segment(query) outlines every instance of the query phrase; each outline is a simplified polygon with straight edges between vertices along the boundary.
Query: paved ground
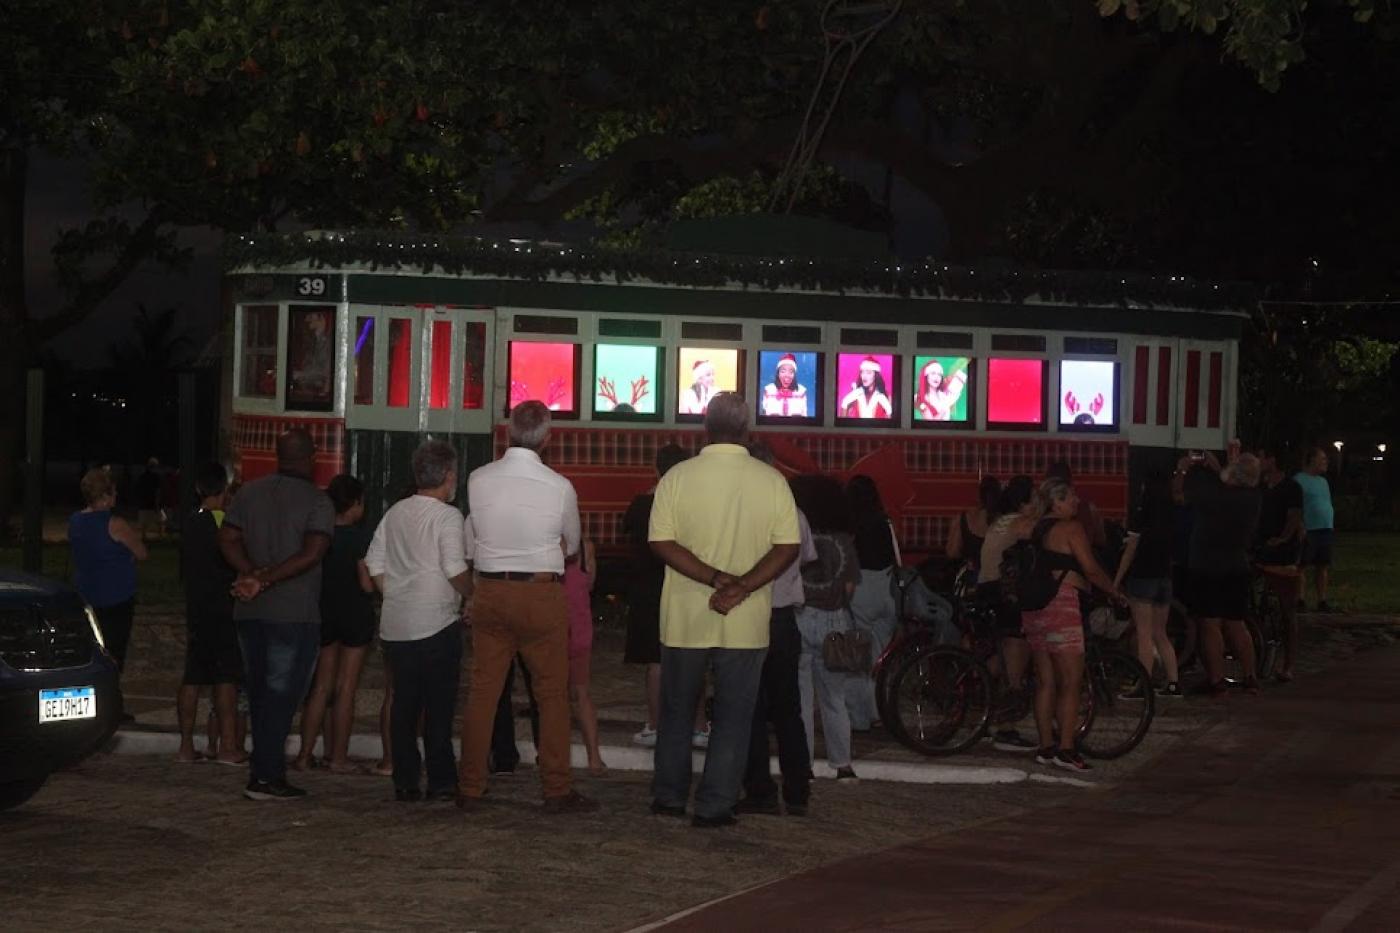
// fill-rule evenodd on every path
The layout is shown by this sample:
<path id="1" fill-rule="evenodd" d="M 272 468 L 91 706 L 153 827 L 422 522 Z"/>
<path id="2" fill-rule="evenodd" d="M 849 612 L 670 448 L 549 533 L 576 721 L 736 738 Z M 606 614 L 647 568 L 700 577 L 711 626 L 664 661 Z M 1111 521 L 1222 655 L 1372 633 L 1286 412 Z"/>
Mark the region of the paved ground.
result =
<path id="1" fill-rule="evenodd" d="M 138 728 L 168 731 L 176 727 L 174 698 L 183 664 L 185 630 L 182 614 L 147 610 L 138 617 L 123 684 L 128 706 L 138 717 Z M 616 626 L 599 627 L 593 656 L 592 693 L 599 712 L 601 741 L 604 745 L 625 746 L 646 718 L 641 666 L 622 664 L 623 632 Z M 1348 658 L 1357 651 L 1394 640 L 1400 631 L 1392 617 L 1325 616 L 1306 616 L 1299 670 L 1304 677 Z M 1180 738 L 1207 723 L 1212 713 L 1202 704 L 1165 702 L 1158 705 L 1159 716 L 1141 749 L 1127 760 L 1107 764 L 1093 779 L 1113 781 Z M 370 650 L 356 702 L 356 732 L 376 736 L 384 681 L 380 651 Z M 858 770 L 861 760 L 914 763 L 927 761 L 878 730 L 856 736 L 852 747 Z M 978 766 L 1006 766 L 1006 756 L 983 749 L 945 761 Z M 517 736 L 524 741 L 530 737 L 527 721 L 517 721 Z M 526 696 L 517 677 L 517 705 L 523 710 Z M 1199 678 L 1199 667 L 1185 679 L 1189 687 Z M 201 715 L 209 709 L 207 696 L 201 700 Z M 461 690 L 464 697 L 469 683 L 464 675 Z M 824 754 L 819 734 L 817 754 Z"/>
<path id="2" fill-rule="evenodd" d="M 667 926 L 666 930 L 842 930 L 1025 929 L 1048 930 L 1400 930 L 1400 787 L 1400 648 L 1390 647 L 1364 655 L 1321 676 L 1252 699 L 1230 699 L 1225 718 L 1184 742 L 1123 785 L 1104 791 L 1068 796 L 1033 812 L 1017 814 L 816 869 L 712 906 Z"/>
<path id="3" fill-rule="evenodd" d="M 152 756 L 96 757 L 76 771 L 59 774 L 28 805 L 0 815 L 0 832 L 8 857 L 0 863 L 0 926 L 13 931 L 89 927 L 105 930 L 312 929 L 617 930 L 814 866 L 1000 815 L 1049 804 L 1082 790 L 1036 785 L 949 789 L 867 782 L 851 788 L 820 781 L 810 818 L 751 818 L 736 830 L 706 831 L 646 812 L 646 777 L 628 774 L 580 784 L 605 804 L 601 813 L 584 817 L 547 817 L 540 812 L 534 771 L 492 786 L 496 804 L 467 817 L 448 804 L 391 803 L 388 780 L 309 774 L 301 779 L 314 796 L 295 802 L 252 803 L 241 799 L 242 771 L 210 764 L 180 765 Z"/>
<path id="4" fill-rule="evenodd" d="M 818 782 L 809 819 L 748 817 L 736 829 L 706 832 L 646 813 L 646 775 L 624 774 L 580 783 L 605 809 L 585 818 L 544 817 L 532 769 L 493 787 L 496 804 L 468 818 L 446 804 L 393 804 L 387 780 L 311 773 L 299 778 L 314 794 L 301 802 L 253 804 L 239 798 L 244 772 L 212 764 L 178 765 L 161 756 L 99 756 L 53 780 L 32 802 L 0 816 L 8 858 L 0 862 L 0 913 L 3 929 L 310 929 L 623 930 L 652 925 L 685 910 L 759 887 L 674 923 L 678 930 L 1039 929 L 1328 929 L 1400 928 L 1400 863 L 1394 843 L 1400 822 L 1400 743 L 1392 728 L 1400 707 L 1400 649 L 1383 628 L 1310 629 L 1314 669 L 1330 661 L 1332 669 L 1252 700 L 1186 701 L 1166 714 L 1153 742 L 1118 768 L 1096 771 L 1094 790 L 1033 783 L 982 787 Z"/>

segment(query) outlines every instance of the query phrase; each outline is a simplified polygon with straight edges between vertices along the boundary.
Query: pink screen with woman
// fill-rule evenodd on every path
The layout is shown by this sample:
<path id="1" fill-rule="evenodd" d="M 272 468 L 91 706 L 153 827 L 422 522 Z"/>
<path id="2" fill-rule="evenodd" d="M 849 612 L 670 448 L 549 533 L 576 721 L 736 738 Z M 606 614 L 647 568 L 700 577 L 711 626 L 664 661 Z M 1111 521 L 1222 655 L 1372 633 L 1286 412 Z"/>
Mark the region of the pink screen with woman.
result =
<path id="1" fill-rule="evenodd" d="M 836 414 L 838 418 L 865 420 L 891 420 L 895 414 L 890 386 L 895 383 L 895 356 L 889 354 L 840 353 L 837 359 L 837 399 Z"/>

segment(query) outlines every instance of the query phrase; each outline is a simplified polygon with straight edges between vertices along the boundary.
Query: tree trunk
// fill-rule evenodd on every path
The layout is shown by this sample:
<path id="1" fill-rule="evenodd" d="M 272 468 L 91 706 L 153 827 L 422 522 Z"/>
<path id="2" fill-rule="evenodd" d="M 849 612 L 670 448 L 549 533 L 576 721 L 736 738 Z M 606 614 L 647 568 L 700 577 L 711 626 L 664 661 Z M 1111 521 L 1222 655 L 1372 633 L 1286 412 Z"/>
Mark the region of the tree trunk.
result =
<path id="1" fill-rule="evenodd" d="M 28 161 L 24 148 L 0 148 L 0 540 L 8 540 L 12 534 L 11 519 L 15 512 L 16 488 L 24 430 L 25 394 L 25 373 L 33 358 L 28 322 L 26 291 L 24 244 L 25 202 Z"/>

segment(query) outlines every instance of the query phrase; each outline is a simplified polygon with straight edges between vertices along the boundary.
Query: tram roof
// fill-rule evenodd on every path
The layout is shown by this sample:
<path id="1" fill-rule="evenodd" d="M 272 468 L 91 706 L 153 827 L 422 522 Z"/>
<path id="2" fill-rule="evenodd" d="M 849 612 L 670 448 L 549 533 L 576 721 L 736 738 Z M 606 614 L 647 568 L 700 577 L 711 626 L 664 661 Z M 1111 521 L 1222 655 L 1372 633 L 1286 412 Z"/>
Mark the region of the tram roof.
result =
<path id="1" fill-rule="evenodd" d="M 527 307 L 672 315 L 859 320 L 887 323 L 1020 327 L 1043 330 L 1108 330 L 1202 337 L 1237 337 L 1258 295 L 1248 284 L 1202 282 L 1185 276 L 1096 271 L 1034 270 L 1010 266 L 959 267 L 930 260 L 910 262 L 894 258 L 838 258 L 783 255 L 762 256 L 674 250 L 627 250 L 536 240 L 363 231 L 314 231 L 290 234 L 238 235 L 225 242 L 225 264 L 237 292 L 252 297 L 281 290 L 272 284 L 279 276 L 346 274 L 349 301 Z"/>

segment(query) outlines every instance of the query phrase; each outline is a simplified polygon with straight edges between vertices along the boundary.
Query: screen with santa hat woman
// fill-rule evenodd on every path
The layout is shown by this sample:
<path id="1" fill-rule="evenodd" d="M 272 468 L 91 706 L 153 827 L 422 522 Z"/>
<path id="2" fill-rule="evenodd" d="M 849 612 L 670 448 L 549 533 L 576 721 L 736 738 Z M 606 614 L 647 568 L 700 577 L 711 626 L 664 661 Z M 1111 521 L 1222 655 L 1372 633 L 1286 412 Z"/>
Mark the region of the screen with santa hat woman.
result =
<path id="1" fill-rule="evenodd" d="M 840 353 L 837 361 L 836 418 L 847 421 L 888 421 L 894 419 L 898 375 L 896 371 L 896 358 L 893 354 Z"/>
<path id="2" fill-rule="evenodd" d="M 677 374 L 678 387 L 677 416 L 683 419 L 697 419 L 704 415 L 710 400 L 717 393 L 723 391 L 742 391 L 739 376 L 742 364 L 742 351 L 736 349 L 683 347 L 679 351 Z"/>
<path id="3" fill-rule="evenodd" d="M 913 418 L 916 423 L 952 423 L 969 427 L 970 396 L 969 385 L 972 374 L 972 359 L 960 356 L 920 356 L 914 358 L 915 374 Z"/>
<path id="4" fill-rule="evenodd" d="M 819 416 L 819 375 L 821 371 L 821 354 L 812 351 L 762 350 L 759 354 L 759 379 L 762 386 L 757 403 L 758 421 L 778 423 L 796 420 L 815 422 Z"/>

